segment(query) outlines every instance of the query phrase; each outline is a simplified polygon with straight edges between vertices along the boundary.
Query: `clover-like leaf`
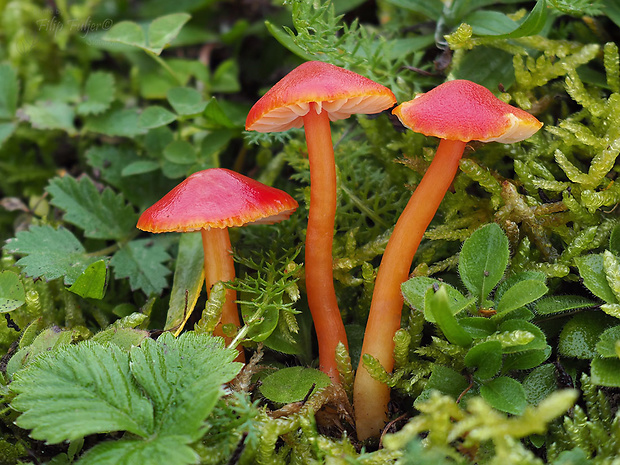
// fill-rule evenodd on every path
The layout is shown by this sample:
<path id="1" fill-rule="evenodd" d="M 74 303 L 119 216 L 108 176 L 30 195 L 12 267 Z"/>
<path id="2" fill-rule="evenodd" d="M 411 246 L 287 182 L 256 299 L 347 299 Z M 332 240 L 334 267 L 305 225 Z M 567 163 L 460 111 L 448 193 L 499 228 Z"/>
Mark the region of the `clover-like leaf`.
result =
<path id="1" fill-rule="evenodd" d="M 77 112 L 82 115 L 94 114 L 98 114 L 107 110 L 115 98 L 115 89 L 116 91 L 114 76 L 110 73 L 99 71 L 90 74 L 86 82 L 84 92 L 84 100 L 80 102 L 77 108 Z"/>

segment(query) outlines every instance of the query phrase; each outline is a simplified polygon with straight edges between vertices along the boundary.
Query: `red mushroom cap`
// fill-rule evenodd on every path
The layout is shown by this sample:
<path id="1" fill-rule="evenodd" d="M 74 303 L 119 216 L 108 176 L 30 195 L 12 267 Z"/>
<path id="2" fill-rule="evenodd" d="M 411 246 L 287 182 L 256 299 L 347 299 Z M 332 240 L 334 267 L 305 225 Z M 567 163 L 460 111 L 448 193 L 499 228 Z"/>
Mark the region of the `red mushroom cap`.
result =
<path id="1" fill-rule="evenodd" d="M 416 132 L 445 139 L 467 142 L 473 140 L 485 142 L 495 141 L 505 143 L 517 142 L 528 138 L 542 127 L 542 123 L 532 115 L 518 108 L 512 106 L 498 99 L 487 88 L 467 80 L 455 80 L 446 82 L 427 92 L 416 96 L 413 100 L 403 103 L 392 111 L 404 125 Z"/>
<path id="2" fill-rule="evenodd" d="M 369 79 L 348 70 L 321 61 L 311 61 L 300 65 L 275 84 L 251 109 L 246 120 L 246 129 L 261 132 L 278 132 L 303 126 L 303 117 L 309 110 L 311 102 L 318 104 L 319 111 L 324 110 L 328 112 L 331 121 L 347 118 L 354 113 L 367 114 L 378 113 L 396 104 L 396 98 L 389 89 Z"/>
<path id="3" fill-rule="evenodd" d="M 242 226 L 248 223 L 260 223 L 271 224 L 288 218 L 299 205 L 289 194 L 269 186 L 230 170 L 219 168 L 213 168 L 194 173 L 178 185 L 141 215 L 137 224 L 138 229 L 156 233 L 167 232 L 186 232 L 204 229 Z"/>

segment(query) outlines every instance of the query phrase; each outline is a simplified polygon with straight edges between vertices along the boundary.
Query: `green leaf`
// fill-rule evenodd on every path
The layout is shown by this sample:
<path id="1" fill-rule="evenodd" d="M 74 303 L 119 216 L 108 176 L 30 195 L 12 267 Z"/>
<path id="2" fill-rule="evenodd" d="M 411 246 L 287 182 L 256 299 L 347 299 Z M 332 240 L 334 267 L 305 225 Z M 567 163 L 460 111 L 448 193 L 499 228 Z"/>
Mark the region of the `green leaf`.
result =
<path id="1" fill-rule="evenodd" d="M 478 46 L 465 55 L 459 65 L 452 73 L 456 79 L 468 79 L 486 87 L 496 94 L 498 91 L 498 84 L 502 84 L 505 89 L 509 89 L 515 81 L 513 61 L 513 55 L 495 48 L 482 46 Z"/>
<path id="2" fill-rule="evenodd" d="M 11 385 L 11 390 L 18 394 L 10 406 L 23 413 L 15 422 L 21 428 L 32 429 L 31 437 L 54 444 L 67 440 L 75 440 L 94 433 L 117 431 L 128 431 L 145 438 L 153 432 L 153 406 L 131 378 L 129 359 L 129 354 L 114 346 L 105 346 L 88 341 L 75 346 L 64 346 L 60 349 L 42 354 L 24 370 L 15 374 L 15 379 Z"/>
<path id="3" fill-rule="evenodd" d="M 618 341 L 620 341 L 620 325 L 612 327 L 606 330 L 600 335 L 599 340 L 596 345 L 596 350 L 601 357 L 606 358 L 618 358 L 616 351 L 616 346 Z"/>
<path id="4" fill-rule="evenodd" d="M 526 370 L 534 368 L 538 366 L 549 358 L 552 351 L 551 346 L 547 345 L 545 348 L 541 349 L 528 350 L 520 352 L 509 353 L 505 355 L 503 368 L 504 372 L 507 372 L 515 370 Z"/>
<path id="5" fill-rule="evenodd" d="M 115 98 L 115 93 L 116 89 L 114 76 L 110 73 L 98 71 L 90 74 L 85 84 L 84 97 L 83 101 L 78 104 L 77 111 L 80 115 L 97 114 L 102 113 L 108 109 Z"/>
<path id="6" fill-rule="evenodd" d="M 518 319 L 514 319 L 510 320 L 506 320 L 501 323 L 498 328 L 498 332 L 513 332 L 517 331 L 530 333 L 535 338 L 526 344 L 507 347 L 504 347 L 504 353 L 508 353 L 519 352 L 527 350 L 542 350 L 547 346 L 545 335 L 539 327 L 534 324 L 524 320 Z"/>
<path id="7" fill-rule="evenodd" d="M 194 309 L 204 283 L 204 256 L 202 244 L 202 237 L 199 231 L 194 233 L 183 233 L 179 241 L 179 248 L 177 256 L 177 265 L 175 268 L 173 282 L 164 330 L 176 329 L 188 319 Z"/>
<path id="8" fill-rule="evenodd" d="M 502 277 L 508 263 L 509 255 L 508 239 L 499 226 L 495 223 L 491 223 L 475 231 L 464 243 L 460 254 L 458 268 L 463 283 L 470 292 L 478 297 L 479 303 L 483 302 Z"/>
<path id="9" fill-rule="evenodd" d="M 484 317 L 464 317 L 459 319 L 459 324 L 474 338 L 484 338 L 489 336 L 495 332 L 497 328 L 496 322 Z"/>
<path id="10" fill-rule="evenodd" d="M 283 46 L 293 53 L 299 57 L 307 61 L 310 61 L 316 59 L 313 55 L 308 53 L 296 44 L 295 44 L 290 35 L 286 32 L 279 26 L 275 25 L 269 21 L 265 21 L 265 25 L 270 34 Z"/>
<path id="11" fill-rule="evenodd" d="M 184 25 L 191 19 L 191 15 L 184 13 L 176 13 L 164 16 L 163 16 L 153 20 L 148 29 L 149 49 L 154 53 L 158 55 L 161 54 L 162 50 L 175 39 Z"/>
<path id="12" fill-rule="evenodd" d="M 500 342 L 496 341 L 486 341 L 472 347 L 467 353 L 464 359 L 465 366 L 472 368 L 476 368 L 475 375 L 478 379 L 483 380 L 489 379 L 498 373 L 502 365 L 502 347 Z"/>
<path id="13" fill-rule="evenodd" d="M 516 415 L 522 414 L 527 406 L 526 394 L 522 385 L 514 379 L 506 377 L 498 377 L 481 386 L 480 391 L 481 396 L 493 407 L 504 412 Z"/>
<path id="14" fill-rule="evenodd" d="M 530 279 L 529 280 L 519 281 L 507 290 L 502 296 L 496 307 L 499 316 L 503 316 L 508 313 L 524 306 L 536 300 L 546 294 L 548 290 L 547 286 L 542 281 Z"/>
<path id="15" fill-rule="evenodd" d="M 528 402 L 533 405 L 537 405 L 544 399 L 556 390 L 557 390 L 556 369 L 554 365 L 550 363 L 536 368 L 527 375 L 522 384 L 525 391 Z"/>
<path id="16" fill-rule="evenodd" d="M 146 48 L 146 36 L 142 27 L 136 23 L 131 21 L 123 21 L 114 25 L 106 34 L 103 39 L 112 42 L 117 42 L 142 48 Z"/>
<path id="17" fill-rule="evenodd" d="M 590 254 L 575 258 L 575 262 L 585 285 L 593 294 L 608 303 L 619 303 L 607 280 L 604 268 L 604 258 L 603 254 Z"/>
<path id="18" fill-rule="evenodd" d="M 47 225 L 42 226 L 32 226 L 29 230 L 17 232 L 16 237 L 8 241 L 4 248 L 10 253 L 25 255 L 17 261 L 17 265 L 23 268 L 25 274 L 34 278 L 42 277 L 47 280 L 52 280 L 64 276 L 64 282 L 68 285 L 72 284 L 87 267 L 99 259 L 98 257 L 92 257 L 87 255 L 84 248 L 77 238 L 68 230 L 63 228 L 55 229 Z"/>
<path id="19" fill-rule="evenodd" d="M 0 64 L 0 119 L 12 119 L 15 115 L 17 107 L 17 101 L 19 93 L 19 85 L 15 69 L 10 64 Z M 0 136 L 0 143 L 2 139 Z"/>
<path id="20" fill-rule="evenodd" d="M 220 104 L 216 98 L 212 97 L 208 102 L 205 108 L 204 113 L 205 118 L 216 128 L 228 128 L 230 129 L 238 127 L 225 112 Z"/>
<path id="21" fill-rule="evenodd" d="M 581 296 L 573 295 L 555 295 L 543 297 L 535 303 L 535 310 L 538 315 L 549 315 L 574 310 L 591 308 L 597 305 L 596 302 Z"/>
<path id="22" fill-rule="evenodd" d="M 195 89 L 187 87 L 175 87 L 168 90 L 167 95 L 167 99 L 177 114 L 182 115 L 193 115 L 203 112 L 207 104 L 202 97 L 201 93 Z"/>
<path id="23" fill-rule="evenodd" d="M 331 384 L 329 377 L 324 373 L 318 370 L 311 368 L 306 368 L 297 366 L 281 369 L 263 378 L 260 387 L 260 391 L 265 397 L 274 402 L 286 404 L 303 400 L 311 391 L 323 388 Z"/>
<path id="24" fill-rule="evenodd" d="M 167 125 L 177 119 L 176 115 L 160 105 L 154 105 L 145 109 L 140 115 L 138 123 L 140 127 L 149 129 Z"/>
<path id="25" fill-rule="evenodd" d="M 17 126 L 15 123 L 1 123 L 0 121 L 0 148 L 1 148 L 5 141 L 8 140 L 15 130 Z"/>
<path id="26" fill-rule="evenodd" d="M 620 256 L 620 224 L 617 224 L 612 230 L 610 234 L 609 243 L 609 249 L 615 256 Z"/>
<path id="27" fill-rule="evenodd" d="M 86 452 L 75 464 L 80 465 L 107 465 L 114 464 L 137 465 L 185 465 L 198 463 L 198 454 L 184 442 L 185 438 L 181 436 L 159 436 L 149 441 L 125 439 L 114 441 L 106 441 L 98 444 Z"/>
<path id="28" fill-rule="evenodd" d="M 425 277 L 413 277 L 401 285 L 401 289 L 405 300 L 410 307 L 423 312 L 426 321 L 433 323 L 436 321 L 431 313 L 426 304 L 426 298 L 428 289 L 434 287 L 444 286 L 449 298 L 449 304 L 452 314 L 457 314 L 469 306 L 472 302 L 461 294 L 459 291 L 450 285 L 436 279 Z"/>
<path id="29" fill-rule="evenodd" d="M 160 55 L 164 48 L 175 39 L 181 29 L 191 17 L 188 13 L 176 13 L 157 18 L 148 25 L 148 32 L 146 35 L 142 26 L 132 21 L 123 21 L 113 26 L 104 37 L 104 40 L 121 43 L 138 47 L 151 52 L 156 55 Z"/>
<path id="30" fill-rule="evenodd" d="M 187 140 L 175 140 L 165 147 L 163 152 L 165 159 L 175 164 L 183 165 L 189 165 L 197 161 L 197 155 L 193 146 Z"/>
<path id="31" fill-rule="evenodd" d="M 132 206 L 126 202 L 121 194 L 116 195 L 110 188 L 106 188 L 100 193 L 91 179 L 85 176 L 81 177 L 79 181 L 72 177 L 68 176 L 52 178 L 46 190 L 52 195 L 51 204 L 62 209 L 66 212 L 64 218 L 68 222 L 82 228 L 86 237 L 102 239 L 112 239 L 121 240 L 134 232 L 137 216 Z"/>
<path id="32" fill-rule="evenodd" d="M 139 346 L 145 339 L 149 338 L 149 331 L 131 328 L 113 327 L 108 328 L 99 332 L 92 337 L 91 341 L 103 344 L 112 344 L 116 345 L 127 352 L 134 346 Z M 146 315 L 140 314 L 141 315 L 146 318 Z"/>
<path id="33" fill-rule="evenodd" d="M 423 15 L 434 20 L 438 20 L 442 15 L 444 6 L 440 0 L 387 0 L 387 3 L 391 4 L 397 7 L 412 11 Z"/>
<path id="34" fill-rule="evenodd" d="M 71 135 L 75 135 L 76 131 L 74 124 L 75 113 L 73 108 L 66 103 L 54 101 L 38 102 L 34 105 L 28 104 L 23 107 L 24 114 L 29 118 L 31 124 L 34 128 L 41 129 L 55 130 L 56 129 L 65 131 Z"/>
<path id="35" fill-rule="evenodd" d="M 441 330 L 445 336 L 451 343 L 463 346 L 469 346 L 472 342 L 472 337 L 461 327 L 451 311 L 449 299 L 445 286 L 443 284 L 436 293 L 431 287 L 426 293 L 434 293 L 428 302 L 430 312 Z"/>
<path id="36" fill-rule="evenodd" d="M 546 0 L 538 0 L 537 3 L 529 14 L 521 24 L 512 31 L 504 31 L 505 26 L 497 33 L 493 33 L 479 34 L 479 36 L 496 38 L 511 39 L 535 35 L 542 31 L 546 23 L 548 15 L 547 10 Z M 490 20 L 492 18 L 486 18 Z"/>
<path id="37" fill-rule="evenodd" d="M 12 311 L 24 305 L 26 300 L 26 296 L 23 284 L 20 279 L 18 274 L 9 270 L 0 272 L 0 313 L 4 313 Z"/>
<path id="38" fill-rule="evenodd" d="M 452 369 L 441 365 L 435 365 L 432 370 L 432 372 L 423 392 L 418 396 L 414 402 L 414 407 L 425 401 L 430 397 L 431 393 L 435 390 L 450 396 L 455 399 L 459 398 L 468 387 L 469 383 L 464 376 Z"/>
<path id="39" fill-rule="evenodd" d="M 596 346 L 602 333 L 611 326 L 610 322 L 615 320 L 600 312 L 584 312 L 576 315 L 565 324 L 560 335 L 558 350 L 564 356 L 582 359 L 591 359 L 597 356 Z"/>
<path id="40" fill-rule="evenodd" d="M 184 435 L 192 441 L 198 440 L 202 435 L 203 422 L 214 407 L 217 400 L 223 394 L 222 385 L 235 377 L 243 365 L 233 361 L 238 354 L 236 350 L 224 348 L 222 339 L 204 335 L 198 335 L 186 332 L 176 339 L 169 333 L 165 333 L 156 340 L 146 339 L 140 347 L 135 347 L 131 350 L 132 372 L 145 394 L 152 401 L 155 422 L 162 433 L 173 435 Z"/>
<path id="41" fill-rule="evenodd" d="M 126 109 L 118 107 L 112 109 L 99 115 L 91 115 L 85 120 L 84 130 L 90 131 L 103 134 L 110 136 L 133 137 L 146 133 L 145 129 L 138 125 L 139 115 L 137 109 Z"/>
<path id="42" fill-rule="evenodd" d="M 214 71 L 211 80 L 211 85 L 210 90 L 214 93 L 238 93 L 241 89 L 241 85 L 238 77 L 240 72 L 238 62 L 234 59 L 229 59 L 222 62 Z"/>
<path id="43" fill-rule="evenodd" d="M 32 324 L 26 328 L 20 342 L 20 348 L 9 360 L 6 367 L 6 373 L 10 380 L 15 373 L 35 360 L 37 355 L 54 349 L 62 346 L 69 345 L 72 341 L 72 331 L 62 331 L 57 327 L 48 328 L 39 333 L 30 342 L 29 337 L 38 331 L 36 324 Z"/>
<path id="44" fill-rule="evenodd" d="M 128 164 L 122 169 L 121 174 L 122 177 L 132 176 L 152 172 L 159 169 L 160 165 L 157 161 L 151 160 L 139 160 Z"/>
<path id="45" fill-rule="evenodd" d="M 106 262 L 104 260 L 100 260 L 93 263 L 86 268 L 83 273 L 82 272 L 68 290 L 85 298 L 103 299 L 107 285 L 107 279 L 108 275 Z"/>
<path id="46" fill-rule="evenodd" d="M 602 358 L 596 358 L 592 359 L 591 368 L 591 380 L 595 385 L 613 387 L 620 387 L 620 359 Z"/>
<path id="47" fill-rule="evenodd" d="M 170 257 L 163 246 L 151 239 L 132 240 L 114 254 L 110 262 L 117 279 L 128 278 L 132 290 L 142 289 L 147 295 L 160 294 L 167 285 L 166 276 L 171 272 L 162 263 L 168 261 Z"/>
<path id="48" fill-rule="evenodd" d="M 471 26 L 474 34 L 479 35 L 500 35 L 508 33 L 515 30 L 519 25 L 502 12 L 490 10 L 476 10 L 465 18 L 463 21 Z"/>

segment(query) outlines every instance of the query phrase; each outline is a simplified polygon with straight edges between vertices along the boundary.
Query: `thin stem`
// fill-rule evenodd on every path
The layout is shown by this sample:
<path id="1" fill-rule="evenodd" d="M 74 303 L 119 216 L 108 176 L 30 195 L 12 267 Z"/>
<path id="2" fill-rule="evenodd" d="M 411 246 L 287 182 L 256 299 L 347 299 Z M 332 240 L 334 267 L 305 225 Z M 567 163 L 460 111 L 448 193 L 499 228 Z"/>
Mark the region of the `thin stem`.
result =
<path id="1" fill-rule="evenodd" d="M 149 50 L 144 49 L 146 53 L 150 56 L 161 66 L 175 79 L 180 86 L 184 86 L 185 83 L 183 81 L 165 61 L 158 55 Z"/>
<path id="2" fill-rule="evenodd" d="M 378 271 L 361 354 L 370 354 L 380 362 L 387 372 L 391 372 L 394 364 L 393 353 L 394 347 L 393 338 L 400 325 L 403 302 L 400 286 L 407 279 L 414 255 L 429 224 L 454 178 L 465 146 L 465 142 L 441 140 L 434 159 L 397 222 L 386 248 Z M 354 384 L 354 405 L 356 416 L 358 438 L 362 440 L 379 434 L 387 421 L 387 406 L 391 392 L 388 386 L 373 379 L 364 366 L 360 363 Z"/>
<path id="3" fill-rule="evenodd" d="M 326 111 L 317 114 L 316 105 L 312 103 L 309 112 L 304 118 L 304 123 L 310 166 L 311 187 L 310 206 L 305 247 L 305 270 L 308 301 L 316 330 L 319 348 L 319 361 L 320 369 L 331 377 L 332 382 L 339 383 L 339 375 L 335 358 L 337 344 L 341 342 L 348 348 L 347 339 L 338 305 L 333 282 L 333 265 L 332 248 L 336 207 L 336 173 L 329 118 Z"/>
<path id="4" fill-rule="evenodd" d="M 231 281 L 235 279 L 235 275 L 234 262 L 232 256 L 232 249 L 227 228 L 201 229 L 204 253 L 205 273 L 205 280 L 208 296 L 210 296 L 212 287 L 215 283 Z M 236 291 L 233 289 L 226 289 L 226 297 L 222 309 L 222 314 L 221 319 L 214 332 L 217 336 L 223 336 L 222 326 L 226 324 L 234 324 L 236 328 L 239 328 L 240 324 L 236 301 Z M 244 354 L 240 347 L 240 358 Z M 228 344 L 231 338 L 225 337 Z"/>

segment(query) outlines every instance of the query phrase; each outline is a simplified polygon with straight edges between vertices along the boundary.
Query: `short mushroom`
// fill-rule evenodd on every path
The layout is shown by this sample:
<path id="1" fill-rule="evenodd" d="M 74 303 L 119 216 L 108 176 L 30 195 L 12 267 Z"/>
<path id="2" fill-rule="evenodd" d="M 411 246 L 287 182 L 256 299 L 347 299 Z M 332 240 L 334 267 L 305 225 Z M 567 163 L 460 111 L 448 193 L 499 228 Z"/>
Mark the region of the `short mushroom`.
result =
<path id="1" fill-rule="evenodd" d="M 221 168 L 213 168 L 194 173 L 178 185 L 141 215 L 137 224 L 138 229 L 155 233 L 200 231 L 202 235 L 206 286 L 209 294 L 213 285 L 220 281 L 232 281 L 235 277 L 235 271 L 228 228 L 241 226 L 252 223 L 272 224 L 288 218 L 298 206 L 297 202 L 286 193 L 230 170 Z M 216 329 L 217 334 L 222 335 L 221 327 L 226 324 L 241 326 L 236 303 L 236 291 L 227 289 L 220 323 Z"/>
<path id="2" fill-rule="evenodd" d="M 361 354 L 369 354 L 376 358 L 389 373 L 393 368 L 393 338 L 400 325 L 403 302 L 400 286 L 407 279 L 413 258 L 425 232 L 455 176 L 466 144 L 470 141 L 512 143 L 527 139 L 542 127 L 542 123 L 529 113 L 509 105 L 495 97 L 492 92 L 482 86 L 466 80 L 456 80 L 447 82 L 396 107 L 393 112 L 405 126 L 422 134 L 441 138 L 435 157 L 397 222 L 385 250 L 378 272 Z M 354 402 L 358 438 L 363 439 L 378 435 L 385 424 L 390 393 L 389 387 L 373 379 L 360 362 L 354 385 Z"/>
<path id="3" fill-rule="evenodd" d="M 347 347 L 347 340 L 335 293 L 333 282 L 332 247 L 336 206 L 336 172 L 330 125 L 330 121 L 344 119 L 355 113 L 369 114 L 378 113 L 393 106 L 396 102 L 394 95 L 388 88 L 355 73 L 327 63 L 312 61 L 299 66 L 274 85 L 251 109 L 246 119 L 246 129 L 261 132 L 276 132 L 304 126 L 308 151 L 311 183 L 310 206 L 305 247 L 306 290 L 319 344 L 319 368 L 329 375 L 333 382 L 340 382 L 335 359 L 336 346 L 340 341 Z"/>

